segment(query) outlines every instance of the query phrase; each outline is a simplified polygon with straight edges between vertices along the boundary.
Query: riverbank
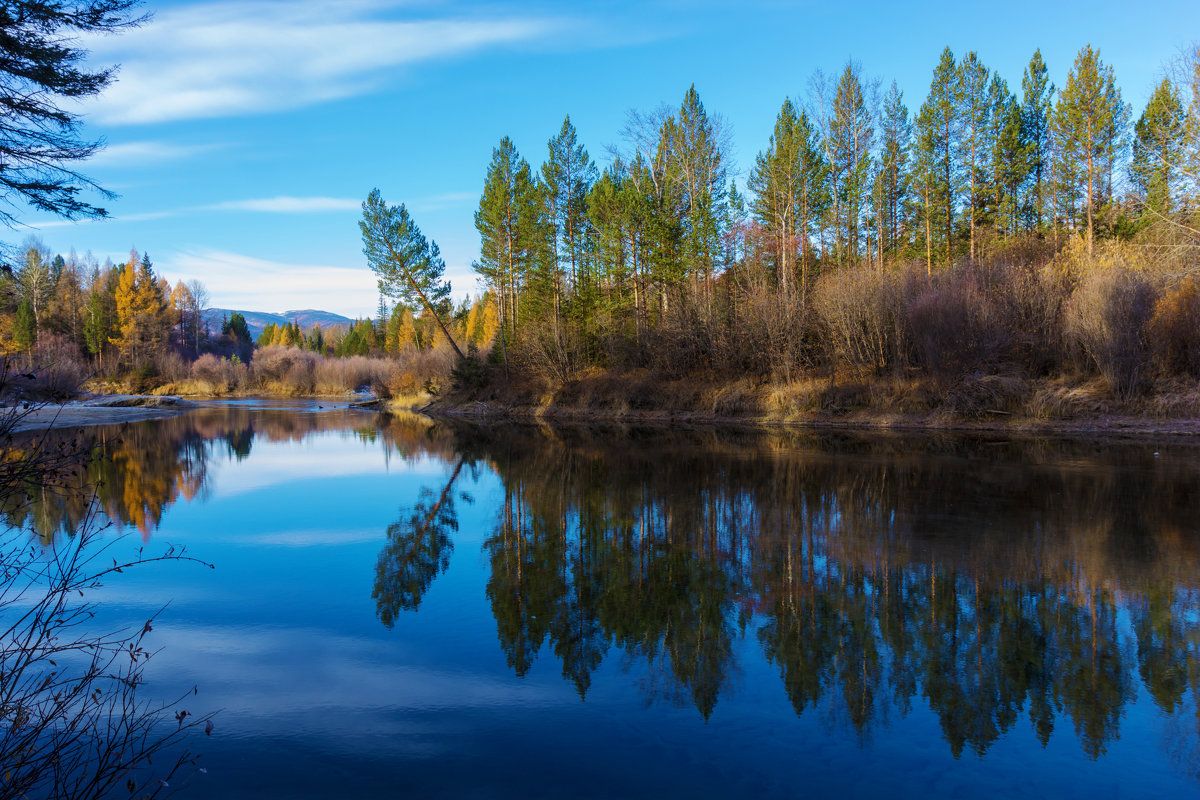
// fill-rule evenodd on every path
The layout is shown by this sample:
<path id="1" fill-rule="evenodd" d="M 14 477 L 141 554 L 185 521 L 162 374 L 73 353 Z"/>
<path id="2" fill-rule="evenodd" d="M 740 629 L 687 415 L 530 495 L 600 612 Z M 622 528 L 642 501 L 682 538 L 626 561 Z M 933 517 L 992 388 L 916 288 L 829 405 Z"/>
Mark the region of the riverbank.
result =
<path id="1" fill-rule="evenodd" d="M 304 397 L 293 395 L 268 395 L 261 393 L 180 396 L 172 395 L 123 393 L 96 396 L 59 404 L 31 404 L 27 407 L 12 407 L 0 409 L 0 413 L 12 414 L 14 418 L 5 430 L 14 432 L 129 423 L 172 417 L 200 407 L 210 402 L 241 401 L 251 398 L 286 400 L 311 400 L 324 403 L 326 407 L 369 408 L 390 411 L 413 411 L 428 405 L 431 396 L 420 395 L 384 400 L 368 394 L 315 395 Z"/>
<path id="2" fill-rule="evenodd" d="M 195 407 L 195 403 L 176 396 L 164 395 L 145 395 L 115 394 L 56 404 L 37 405 L 32 403 L 25 407 L 11 407 L 2 411 L 15 416 L 8 430 L 14 432 L 45 429 L 128 423 L 175 416 Z"/>
<path id="3" fill-rule="evenodd" d="M 434 400 L 424 412 L 430 415 L 485 420 L 593 422 L 666 425 L 720 425 L 897 431 L 1007 432 L 1024 435 L 1073 435 L 1200 436 L 1200 384 L 1165 381 L 1143 396 L 1124 400 L 1113 397 L 1101 379 L 1029 381 L 1001 375 L 969 378 L 950 383 L 889 378 L 811 378 L 787 384 L 690 379 L 666 381 L 644 372 L 597 373 L 556 386 L 496 383 L 472 394 L 456 394 Z"/>

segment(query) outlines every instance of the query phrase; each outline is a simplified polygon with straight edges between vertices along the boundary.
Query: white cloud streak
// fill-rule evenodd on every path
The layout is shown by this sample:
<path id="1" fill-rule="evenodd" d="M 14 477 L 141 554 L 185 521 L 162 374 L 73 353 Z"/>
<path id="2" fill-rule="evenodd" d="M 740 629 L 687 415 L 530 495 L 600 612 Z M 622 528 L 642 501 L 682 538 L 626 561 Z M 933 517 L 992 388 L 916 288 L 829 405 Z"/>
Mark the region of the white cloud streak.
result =
<path id="1" fill-rule="evenodd" d="M 157 141 L 136 141 L 116 144 L 109 144 L 88 160 L 89 167 L 99 166 L 136 165 L 154 164 L 185 159 L 197 154 L 217 149 L 219 145 L 180 145 Z"/>
<path id="2" fill-rule="evenodd" d="M 276 197 L 229 201 L 198 207 L 194 210 L 243 211 L 271 213 L 311 213 L 335 211 L 361 211 L 362 201 L 347 198 L 278 196 Z"/>
<path id="3" fill-rule="evenodd" d="M 368 93 L 380 87 L 397 70 L 432 60 L 458 57 L 490 47 L 544 39 L 565 26 L 558 21 L 543 19 L 481 18 L 477 15 L 443 19 L 397 18 L 395 2 L 333 2 L 326 0 L 259 2 L 202 2 L 162 11 L 147 25 L 118 37 L 88 39 L 85 43 L 98 63 L 121 63 L 118 81 L 83 109 L 105 124 L 134 124 L 273 112 Z"/>
<path id="4" fill-rule="evenodd" d="M 276 196 L 271 198 L 256 198 L 226 201 L 210 204 L 113 216 L 100 222 L 143 222 L 163 219 L 201 212 L 218 211 L 290 214 L 302 214 L 353 211 L 361 211 L 361 201 L 348 198 Z M 90 220 L 73 221 L 61 220 L 46 220 L 30 223 L 29 227 L 36 229 L 45 229 L 97 223 Z"/>

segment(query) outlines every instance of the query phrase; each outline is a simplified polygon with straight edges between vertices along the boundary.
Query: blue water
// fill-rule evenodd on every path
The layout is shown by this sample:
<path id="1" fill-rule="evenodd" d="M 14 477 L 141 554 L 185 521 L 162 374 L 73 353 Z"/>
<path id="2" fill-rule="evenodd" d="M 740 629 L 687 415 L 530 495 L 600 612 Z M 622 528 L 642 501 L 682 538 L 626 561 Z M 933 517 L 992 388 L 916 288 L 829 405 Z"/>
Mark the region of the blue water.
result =
<path id="1" fill-rule="evenodd" d="M 147 505 L 160 509 L 138 528 L 113 499 L 107 505 L 126 548 L 177 545 L 214 568 L 187 562 L 152 565 L 121 575 L 101 592 L 101 624 L 139 623 L 157 612 L 143 697 L 170 697 L 198 687 L 182 706 L 197 715 L 216 712 L 213 734 L 189 739 L 205 771 L 189 776 L 186 797 L 247 797 L 1159 797 L 1197 794 L 1197 557 L 1200 529 L 1196 452 L 1179 444 L 897 440 L 710 432 L 469 430 L 298 403 L 280 408 L 203 409 L 174 420 L 107 432 L 94 470 L 122 446 L 198 455 L 187 490 L 159 464 L 157 489 L 141 488 Z M 391 544 L 410 554 L 430 526 L 444 537 L 389 611 L 379 605 L 380 555 Z M 1030 685 L 1046 686 L 1053 725 L 1039 740 Z M 772 629 L 792 623 L 800 626 L 794 650 L 770 644 Z M 807 676 L 810 693 L 799 703 L 784 673 Z M 901 593 L 909 611 L 888 616 L 882 609 Z M 939 694 L 935 663 L 956 688 Z"/>

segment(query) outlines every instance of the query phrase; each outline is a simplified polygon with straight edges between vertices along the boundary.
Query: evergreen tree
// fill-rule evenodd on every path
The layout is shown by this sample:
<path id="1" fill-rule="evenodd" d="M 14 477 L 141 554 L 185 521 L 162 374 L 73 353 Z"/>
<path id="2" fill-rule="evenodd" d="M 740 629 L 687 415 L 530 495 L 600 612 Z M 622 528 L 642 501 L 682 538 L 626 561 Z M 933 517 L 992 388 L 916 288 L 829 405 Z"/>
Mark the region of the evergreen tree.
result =
<path id="1" fill-rule="evenodd" d="M 223 323 L 221 332 L 223 336 L 227 336 L 234 340 L 236 344 L 250 344 L 252 340 L 244 315 L 237 311 L 233 311 Z"/>
<path id="2" fill-rule="evenodd" d="M 933 246 L 940 240 L 944 250 L 945 262 L 949 264 L 953 257 L 955 204 L 962 185 L 961 172 L 956 155 L 956 146 L 962 126 L 957 99 L 957 69 L 952 51 L 947 47 L 943 52 L 932 81 L 929 93 L 917 119 L 917 137 L 923 171 L 922 192 L 925 210 L 927 249 L 927 260 L 931 267 Z"/>
<path id="3" fill-rule="evenodd" d="M 1017 235 L 1019 231 L 1023 188 L 1030 172 L 1031 143 L 1026 139 L 1021 107 L 1015 95 L 1008 91 L 1007 82 L 995 75 L 989 92 L 992 98 L 991 153 L 991 188 L 992 194 L 991 211 L 998 234 Z"/>
<path id="4" fill-rule="evenodd" d="M 143 21 L 133 15 L 138 0 L 62 0 L 50 3 L 33 0 L 7 0 L 0 9 L 0 105 L 3 109 L 3 135 L 0 139 L 0 197 L 5 201 L 0 211 L 0 222 L 11 227 L 18 221 L 11 209 L 23 205 L 70 219 L 104 217 L 107 211 L 84 200 L 84 194 L 96 191 L 105 199 L 113 196 L 77 171 L 76 165 L 98 152 L 103 142 L 82 139 L 78 101 L 98 94 L 115 78 L 115 68 L 87 68 L 87 52 L 78 45 L 93 35 L 125 31 Z"/>
<path id="5" fill-rule="evenodd" d="M 1200 205 L 1200 45 L 1192 51 L 1192 62 L 1190 66 L 1190 97 L 1184 130 L 1184 154 L 1181 160 L 1181 169 L 1184 187 L 1184 198 L 1192 208 Z"/>
<path id="6" fill-rule="evenodd" d="M 536 190 L 528 163 L 520 157 L 510 139 L 505 136 L 493 152 L 478 210 L 475 215 L 475 225 L 481 236 L 480 260 L 473 266 L 496 292 L 499 302 L 502 348 L 505 348 L 505 330 L 511 335 L 516 333 L 519 308 L 518 301 L 519 291 L 528 276 L 537 223 Z"/>
<path id="7" fill-rule="evenodd" d="M 1031 224 L 1032 229 L 1040 233 L 1043 229 L 1047 191 L 1047 177 L 1050 171 L 1051 143 L 1051 116 L 1055 87 L 1047 81 L 1048 71 L 1039 50 L 1035 50 L 1022 78 L 1022 101 L 1020 110 L 1022 130 L 1021 138 L 1027 143 L 1029 157 L 1027 187 L 1023 209 Z"/>
<path id="8" fill-rule="evenodd" d="M 871 184 L 871 155 L 874 138 L 874 125 L 866 102 L 859 67 L 849 63 L 844 69 L 837 85 L 829 126 L 829 135 L 826 145 L 830 193 L 834 218 L 836 256 L 842 264 L 857 264 L 860 257 L 863 217 Z"/>
<path id="9" fill-rule="evenodd" d="M 84 325 L 84 339 L 89 352 L 96 357 L 102 367 L 105 348 L 117 337 L 116 322 L 117 318 L 116 301 L 116 292 L 121 273 L 115 267 L 101 271 L 98 267 L 93 273 L 88 294 L 87 307 Z"/>
<path id="10" fill-rule="evenodd" d="M 717 123 L 709 117 L 693 84 L 685 94 L 677 118 L 669 128 L 670 173 L 677 183 L 684 212 L 683 251 L 687 270 L 707 283 L 712 277 L 719 259 L 724 192 L 728 175 L 727 158 L 723 150 Z"/>
<path id="11" fill-rule="evenodd" d="M 882 232 L 880 239 L 881 253 L 897 253 L 903 245 L 901 232 L 905 207 L 908 201 L 908 175 L 912 130 L 909 113 L 897 84 L 893 82 L 884 101 L 881 123 L 881 150 L 880 154 L 881 206 L 878 213 Z"/>
<path id="12" fill-rule="evenodd" d="M 17 308 L 13 330 L 13 342 L 21 349 L 30 350 L 37 341 L 38 333 L 36 318 L 31 300 L 23 297 Z"/>
<path id="13" fill-rule="evenodd" d="M 810 238 L 814 221 L 824 210 L 824 183 L 826 167 L 821 155 L 815 131 L 804 112 L 798 113 L 789 98 L 780 109 L 767 151 L 759 154 L 747 184 L 754 196 L 751 208 L 755 218 L 767 234 L 774 263 L 776 284 L 785 296 L 789 295 L 799 266 L 801 297 L 806 295 L 810 262 Z"/>
<path id="14" fill-rule="evenodd" d="M 930 106 L 927 102 L 920 111 L 915 121 L 911 178 L 916 197 L 913 205 L 915 212 L 914 216 L 921 229 L 920 235 L 923 240 L 927 274 L 932 274 L 934 243 L 934 230 L 941 206 L 937 198 L 937 191 L 941 184 L 938 166 L 939 144 L 938 128 Z"/>
<path id="15" fill-rule="evenodd" d="M 958 67 L 956 93 L 959 106 L 958 115 L 962 123 L 962 137 L 959 145 L 961 152 L 959 158 L 965 169 L 966 209 L 968 220 L 969 256 L 973 261 L 976 257 L 976 240 L 977 216 L 986 196 L 986 157 L 990 152 L 990 144 L 987 138 L 991 108 L 988 93 L 989 71 L 979 60 L 975 51 L 967 53 Z"/>
<path id="16" fill-rule="evenodd" d="M 586 197 L 598 175 L 597 170 L 583 145 L 578 142 L 577 133 L 568 116 L 564 119 L 559 133 L 548 142 L 548 157 L 541 170 L 541 177 L 546 190 L 547 204 L 555 231 L 555 251 L 558 262 L 567 268 L 567 278 L 571 287 L 576 285 L 584 256 L 586 227 Z"/>
<path id="17" fill-rule="evenodd" d="M 1184 109 L 1177 93 L 1169 81 L 1164 79 L 1149 100 L 1145 109 L 1135 125 L 1132 158 L 1129 168 L 1131 182 L 1138 201 L 1143 208 L 1161 214 L 1170 212 L 1174 204 L 1175 185 L 1180 171 L 1185 131 Z"/>
<path id="18" fill-rule="evenodd" d="M 1087 223 L 1086 236 L 1089 255 L 1093 252 L 1096 213 L 1104 177 L 1103 168 L 1114 151 L 1115 138 L 1112 133 L 1120 110 L 1113 95 L 1112 69 L 1102 62 L 1098 52 L 1086 45 L 1078 54 L 1054 111 L 1054 133 L 1061 141 L 1064 166 L 1076 165 L 1081 178 L 1086 177 L 1086 187 L 1080 186 Z"/>
<path id="19" fill-rule="evenodd" d="M 436 243 L 427 241 L 409 215 L 404 205 L 390 207 L 384 202 L 378 189 L 374 189 L 363 204 L 363 218 L 359 223 L 369 267 L 378 275 L 380 292 L 412 305 L 419 303 L 431 314 L 460 359 L 463 355 L 434 307 L 450 295 L 450 284 L 443 279 L 445 266 Z"/>

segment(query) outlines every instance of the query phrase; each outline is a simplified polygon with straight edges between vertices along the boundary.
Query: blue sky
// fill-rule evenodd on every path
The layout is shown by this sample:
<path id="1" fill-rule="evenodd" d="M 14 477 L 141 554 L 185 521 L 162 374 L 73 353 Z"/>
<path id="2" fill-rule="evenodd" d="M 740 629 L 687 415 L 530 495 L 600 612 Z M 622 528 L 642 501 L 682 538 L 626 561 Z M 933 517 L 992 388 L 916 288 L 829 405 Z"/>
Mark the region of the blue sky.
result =
<path id="1" fill-rule="evenodd" d="M 83 107 L 86 135 L 106 138 L 109 146 L 83 170 L 121 197 L 107 204 L 112 220 L 66 224 L 29 211 L 30 227 L 5 234 L 14 243 L 33 233 L 57 253 L 74 249 L 122 262 L 132 246 L 147 254 L 168 279 L 199 279 L 208 286 L 213 306 L 269 311 L 315 307 L 351 316 L 371 315 L 377 306 L 375 282 L 362 257 L 357 223 L 361 201 L 377 186 L 389 203 L 405 203 L 426 235 L 440 243 L 456 296 L 480 291 L 470 265 L 479 252 L 473 217 L 492 147 L 506 134 L 536 169 L 567 113 L 599 166 L 606 164 L 629 110 L 676 104 L 694 82 L 707 109 L 731 127 L 739 185 L 766 141 L 784 97 L 806 100 L 813 71 L 835 72 L 854 58 L 868 76 L 897 81 L 912 112 L 922 103 L 943 46 L 959 55 L 973 49 L 1018 92 L 1022 72 L 1035 48 L 1041 49 L 1055 83 L 1061 85 L 1080 46 L 1090 42 L 1111 66 L 1136 118 L 1168 62 L 1200 35 L 1200 17 L 1193 2 L 1088 3 L 718 2 L 699 1 L 534 3 L 393 2 L 386 0 L 267 0 L 240 2 L 147 2 L 154 19 L 138 31 L 87 41 L 96 63 L 122 64 L 116 84 Z"/>

